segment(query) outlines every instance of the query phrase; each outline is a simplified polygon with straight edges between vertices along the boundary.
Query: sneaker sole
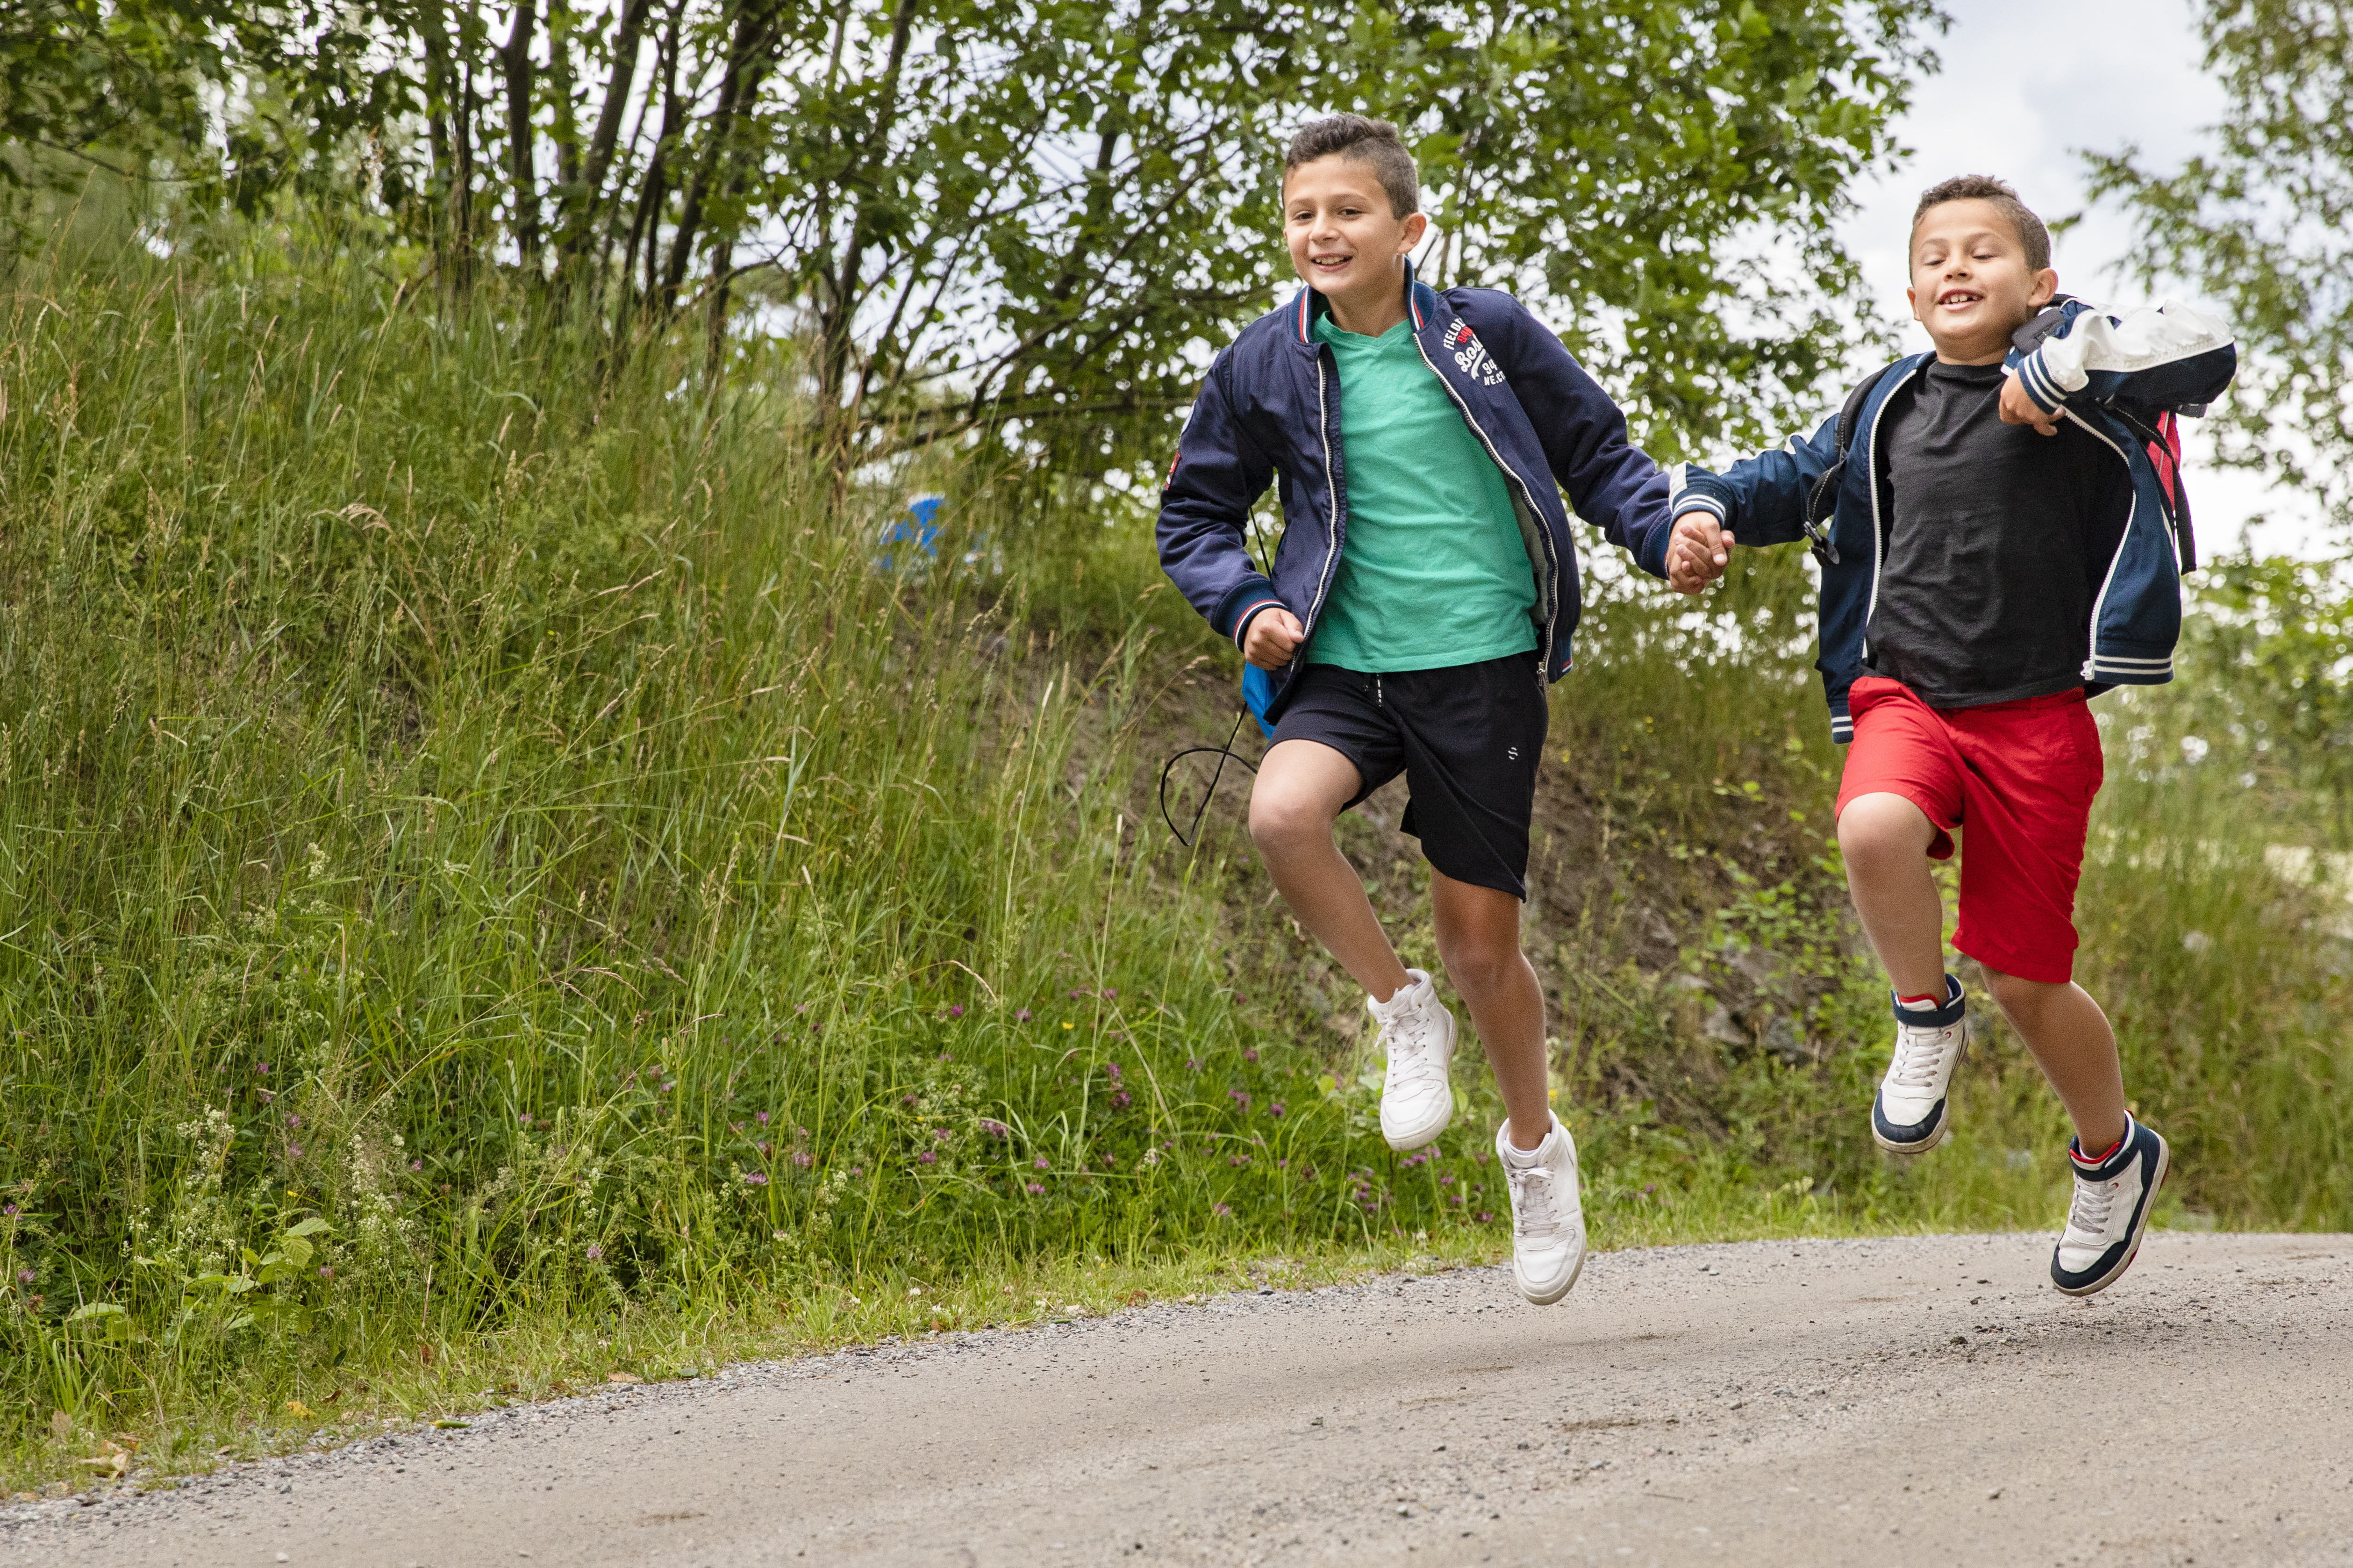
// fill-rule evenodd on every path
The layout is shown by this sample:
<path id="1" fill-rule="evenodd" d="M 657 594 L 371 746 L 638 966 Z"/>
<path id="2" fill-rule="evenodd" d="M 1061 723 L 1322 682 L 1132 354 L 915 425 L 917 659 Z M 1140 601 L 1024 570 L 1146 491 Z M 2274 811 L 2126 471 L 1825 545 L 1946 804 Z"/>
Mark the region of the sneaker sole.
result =
<path id="1" fill-rule="evenodd" d="M 1396 1152 L 1409 1152 L 1423 1147 L 1435 1139 L 1451 1125 L 1452 1110 L 1450 1096 L 1444 1113 L 1425 1129 L 1417 1129 L 1392 1136 L 1385 1124 L 1382 1134 L 1388 1145 Z"/>
<path id="2" fill-rule="evenodd" d="M 1581 1275 L 1582 1268 L 1589 1254 L 1581 1250 L 1577 1262 L 1570 1271 L 1565 1282 L 1550 1294 L 1539 1295 L 1529 1292 L 1514 1270 L 1514 1283 L 1526 1301 L 1535 1306 L 1549 1306 L 1557 1302 L 1568 1294 Z"/>
<path id="3" fill-rule="evenodd" d="M 1948 1098 L 1946 1113 L 1934 1133 L 1925 1139 L 1912 1143 L 1900 1143 L 1888 1139 L 1880 1133 L 1875 1117 L 1872 1125 L 1873 1140 L 1883 1150 L 1899 1155 L 1923 1155 L 1935 1150 L 1949 1139 L 1952 1132 L 1952 1118 Z"/>
<path id="4" fill-rule="evenodd" d="M 2147 1194 L 2128 1249 L 2121 1260 L 2105 1275 L 2093 1281 L 2073 1287 L 2053 1283 L 2054 1287 L 2062 1293 L 2079 1298 L 2097 1294 L 2124 1276 L 2135 1261 L 2154 1213 L 2155 1201 L 2169 1171 L 2169 1145 L 2161 1145 L 2157 1170 Z"/>

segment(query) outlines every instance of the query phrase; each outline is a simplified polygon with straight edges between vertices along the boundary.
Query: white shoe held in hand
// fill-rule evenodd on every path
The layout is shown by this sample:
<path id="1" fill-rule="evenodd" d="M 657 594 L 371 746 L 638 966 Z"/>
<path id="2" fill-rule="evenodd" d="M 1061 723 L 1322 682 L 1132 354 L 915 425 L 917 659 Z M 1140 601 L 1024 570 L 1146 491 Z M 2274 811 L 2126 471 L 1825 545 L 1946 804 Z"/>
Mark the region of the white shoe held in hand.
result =
<path id="1" fill-rule="evenodd" d="M 1457 1032 L 1451 1013 L 1437 1000 L 1431 979 L 1425 970 L 1408 969 L 1409 982 L 1385 1002 L 1368 999 L 1368 1008 L 1379 1027 L 1379 1048 L 1386 1053 L 1387 1065 L 1379 1118 L 1383 1136 L 1391 1148 L 1402 1153 L 1420 1148 L 1438 1137 L 1448 1126 L 1454 1107 L 1448 1073 Z"/>
<path id="2" fill-rule="evenodd" d="M 1934 1149 L 1947 1137 L 1950 1127 L 1948 1086 L 1966 1045 L 1965 1005 L 1959 982 L 1948 973 L 1946 977 L 1947 1001 L 1941 1008 L 1895 1006 L 1896 1037 L 1893 1058 L 1875 1097 L 1872 1114 L 1872 1134 L 1878 1145 L 1895 1153 L 1916 1154 Z"/>
<path id="3" fill-rule="evenodd" d="M 2054 1285 L 2064 1293 L 2084 1297 L 2099 1291 L 2122 1276 L 2133 1262 L 2169 1164 L 2169 1147 L 2155 1130 L 2129 1118 L 2126 1135 L 2113 1150 L 2094 1160 L 2087 1160 L 2074 1140 L 2068 1146 L 2075 1187 L 2066 1227 L 2053 1254 L 2051 1271 Z"/>
<path id="4" fill-rule="evenodd" d="M 1496 1149 L 1509 1187 L 1514 1234 L 1514 1278 L 1522 1295 L 1534 1305 L 1550 1305 L 1565 1297 L 1577 1280 L 1587 1252 L 1576 1152 L 1570 1134 L 1555 1115 L 1546 1139 L 1534 1150 L 1520 1150 L 1510 1141 L 1508 1122 L 1497 1133 Z"/>

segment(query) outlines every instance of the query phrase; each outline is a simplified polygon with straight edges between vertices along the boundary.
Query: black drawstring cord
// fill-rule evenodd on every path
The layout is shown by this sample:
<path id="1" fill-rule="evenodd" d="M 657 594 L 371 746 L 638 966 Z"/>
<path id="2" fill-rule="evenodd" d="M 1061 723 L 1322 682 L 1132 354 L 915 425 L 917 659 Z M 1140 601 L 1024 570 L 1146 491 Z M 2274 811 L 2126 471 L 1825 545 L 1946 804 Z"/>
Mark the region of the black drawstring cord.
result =
<path id="1" fill-rule="evenodd" d="M 1189 849 L 1194 847 L 1208 805 L 1220 780 L 1227 758 L 1239 763 L 1254 774 L 1256 766 L 1229 750 L 1249 711 L 1246 707 L 1238 713 L 1234 726 L 1225 745 L 1218 747 L 1199 747 L 1187 748 L 1175 754 L 1165 763 L 1158 788 L 1159 803 L 1165 821 L 1180 843 Z M 1187 757 L 1200 753 L 1216 753 L 1221 759 L 1193 818 L 1189 832 L 1176 829 L 1168 807 L 1167 788 L 1169 778 L 1176 762 Z"/>

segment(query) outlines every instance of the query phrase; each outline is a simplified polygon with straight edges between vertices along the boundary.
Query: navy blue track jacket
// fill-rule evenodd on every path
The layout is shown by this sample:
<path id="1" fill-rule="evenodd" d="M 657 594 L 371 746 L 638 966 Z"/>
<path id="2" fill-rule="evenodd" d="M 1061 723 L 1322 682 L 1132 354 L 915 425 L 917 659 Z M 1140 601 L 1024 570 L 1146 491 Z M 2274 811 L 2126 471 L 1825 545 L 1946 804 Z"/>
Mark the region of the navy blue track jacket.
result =
<path id="1" fill-rule="evenodd" d="M 2172 475 L 2160 475 L 2146 438 L 2126 421 L 2154 425 L 2159 411 L 2211 403 L 2235 376 L 2236 348 L 2224 326 L 2173 301 L 2114 315 L 2069 299 L 2055 329 L 2029 355 L 2013 350 L 2005 360 L 2038 407 L 2073 420 L 2111 448 L 2131 473 L 2135 502 L 2094 604 L 2084 680 L 2092 695 L 2116 685 L 2168 683 L 2180 620 L 2180 578 L 2169 520 Z M 1820 569 L 1818 659 L 1836 742 L 1852 740 L 1848 690 L 1865 671 L 1866 634 L 1893 519 L 1893 496 L 1876 427 L 1889 397 L 1936 358 L 1928 352 L 1897 361 L 1883 375 L 1860 408 L 1828 532 L 1838 558 Z M 1800 541 L 1807 504 L 1816 481 L 1836 461 L 1835 415 L 1809 437 L 1791 436 L 1780 449 L 1736 462 L 1722 475 L 1688 464 L 1673 472 L 1674 514 L 1704 510 L 1715 515 L 1742 546 Z"/>
<path id="2" fill-rule="evenodd" d="M 1162 566 L 1190 603 L 1240 649 L 1255 615 L 1280 603 L 1300 620 L 1308 637 L 1274 682 L 1264 721 L 1279 717 L 1315 631 L 1346 543 L 1348 511 L 1341 444 L 1340 381 L 1333 352 L 1313 337 L 1314 317 L 1328 307 L 1305 285 L 1293 301 L 1248 326 L 1214 363 L 1188 418 L 1162 493 L 1156 536 Z M 1569 669 L 1578 604 L 1576 556 L 1562 495 L 1652 575 L 1663 577 L 1670 524 L 1668 475 L 1629 440 L 1623 414 L 1555 336 L 1510 294 L 1482 289 L 1430 290 L 1407 270 L 1405 283 L 1416 344 L 1505 478 L 1535 577 L 1540 681 L 1556 679 Z M 1269 577 L 1258 570 L 1244 544 L 1250 509 L 1279 473 L 1284 528 Z"/>

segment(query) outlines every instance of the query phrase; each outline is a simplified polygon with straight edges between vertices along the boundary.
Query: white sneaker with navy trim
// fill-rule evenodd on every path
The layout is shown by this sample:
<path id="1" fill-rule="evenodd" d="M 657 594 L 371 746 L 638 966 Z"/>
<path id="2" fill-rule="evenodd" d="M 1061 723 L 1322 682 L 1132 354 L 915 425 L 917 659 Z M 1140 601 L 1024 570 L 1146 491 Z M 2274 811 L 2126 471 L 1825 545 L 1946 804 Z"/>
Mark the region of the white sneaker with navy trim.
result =
<path id="1" fill-rule="evenodd" d="M 2160 1134 L 2129 1118 L 2126 1134 L 2116 1148 L 2094 1162 L 2084 1160 L 2078 1142 L 2071 1140 L 2069 1151 L 2075 1190 L 2066 1226 L 2052 1259 L 2051 1275 L 2056 1287 L 2070 1295 L 2085 1296 L 2097 1292 L 2119 1278 L 2134 1261 L 2152 1212 L 2154 1201 L 2169 1167 L 2169 1149 Z"/>
<path id="2" fill-rule="evenodd" d="M 1950 1126 L 1949 1083 L 1966 1047 L 1966 1008 L 1958 979 L 1947 974 L 1947 1002 L 1940 1008 L 1915 1008 L 1895 1003 L 1896 1036 L 1892 1060 L 1875 1097 L 1872 1115 L 1873 1138 L 1882 1147 L 1895 1153 L 1915 1154 L 1933 1150 L 1948 1135 Z"/>

